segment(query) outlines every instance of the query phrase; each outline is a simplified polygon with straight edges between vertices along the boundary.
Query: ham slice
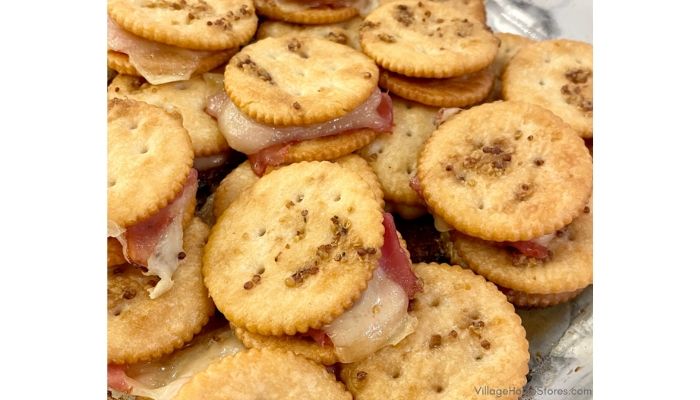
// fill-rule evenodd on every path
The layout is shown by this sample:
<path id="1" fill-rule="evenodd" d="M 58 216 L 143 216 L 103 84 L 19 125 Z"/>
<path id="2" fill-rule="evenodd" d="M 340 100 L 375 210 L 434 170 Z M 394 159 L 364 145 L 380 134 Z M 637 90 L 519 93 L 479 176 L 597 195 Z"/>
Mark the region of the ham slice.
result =
<path id="1" fill-rule="evenodd" d="M 252 155 L 270 147 L 305 140 L 333 135 L 360 129 L 371 129 L 378 132 L 391 132 L 393 119 L 391 98 L 387 94 L 382 92 L 377 88 L 364 103 L 345 115 L 326 122 L 302 126 L 277 127 L 269 125 L 261 124 L 251 119 L 238 109 L 223 91 L 209 98 L 207 112 L 218 120 L 220 130 L 232 148 L 248 155 Z"/>
<path id="2" fill-rule="evenodd" d="M 110 388 L 127 394 L 131 392 L 132 387 L 127 381 L 127 376 L 123 365 L 108 364 L 108 387 Z"/>
<path id="3" fill-rule="evenodd" d="M 400 285 L 410 300 L 413 299 L 417 293 L 422 291 L 422 286 L 420 282 L 412 271 L 410 259 L 400 244 L 393 217 L 390 213 L 384 213 L 383 225 L 385 229 L 384 236 L 384 243 L 382 249 L 382 256 L 379 261 L 381 267 L 392 281 Z"/>
<path id="4" fill-rule="evenodd" d="M 108 18 L 108 49 L 129 55 L 129 61 L 140 74 L 151 84 L 161 84 L 176 81 L 188 80 L 199 67 L 205 59 L 215 54 L 217 52 L 189 50 L 148 40 L 137 36 L 123 29 L 110 18 Z"/>
<path id="5" fill-rule="evenodd" d="M 521 253 L 526 256 L 538 259 L 546 259 L 548 256 L 548 251 L 547 247 L 541 245 L 534 241 L 527 241 L 509 242 L 508 245 L 515 248 Z"/>
<path id="6" fill-rule="evenodd" d="M 116 237 L 122 245 L 125 258 L 131 263 L 143 266 L 148 268 L 147 275 L 156 275 L 160 277 L 160 281 L 150 292 L 151 299 L 157 297 L 168 290 L 172 285 L 172 275 L 176 269 L 179 261 L 178 256 L 182 249 L 182 221 L 185 209 L 196 195 L 197 187 L 197 173 L 196 169 L 191 169 L 180 195 L 164 208 L 146 220 L 127 228 L 122 234 Z"/>

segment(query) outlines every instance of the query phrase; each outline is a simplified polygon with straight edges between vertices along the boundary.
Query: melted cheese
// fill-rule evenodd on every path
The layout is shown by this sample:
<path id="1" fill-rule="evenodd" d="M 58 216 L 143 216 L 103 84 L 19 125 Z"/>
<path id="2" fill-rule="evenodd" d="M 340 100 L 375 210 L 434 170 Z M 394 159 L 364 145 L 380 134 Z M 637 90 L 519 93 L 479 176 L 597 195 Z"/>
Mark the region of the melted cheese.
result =
<path id="1" fill-rule="evenodd" d="M 129 365 L 126 369 L 127 376 L 126 380 L 133 387 L 131 395 L 148 397 L 157 400 L 170 400 L 175 396 L 184 383 L 197 373 L 203 371 L 212 363 L 217 361 L 226 356 L 233 355 L 244 348 L 242 344 L 233 334 L 230 328 L 226 326 L 211 332 L 197 336 L 188 346 L 162 359 L 154 361 Z"/>
<path id="2" fill-rule="evenodd" d="M 437 231 L 441 233 L 450 232 L 448 231 L 454 230 L 454 228 L 441 218 L 437 216 L 434 215 L 434 226 Z"/>
<path id="3" fill-rule="evenodd" d="M 169 290 L 173 285 L 172 276 L 178 267 L 179 263 L 178 254 L 183 251 L 183 231 L 182 226 L 183 214 L 181 211 L 169 226 L 158 242 L 152 254 L 148 259 L 148 269 L 145 275 L 157 275 L 160 279 L 154 288 L 149 289 L 149 297 L 153 299 L 158 297 Z"/>
<path id="4" fill-rule="evenodd" d="M 383 347 L 390 344 L 394 345 L 413 332 L 417 323 L 417 319 L 407 313 L 408 298 L 401 286 L 391 280 L 381 268 L 377 268 L 365 291 L 353 307 L 342 314 L 323 329 L 332 341 L 339 359 L 343 363 L 359 361 Z"/>
<path id="5" fill-rule="evenodd" d="M 194 158 L 194 168 L 199 171 L 203 171 L 217 167 L 221 166 L 227 160 L 227 155 L 223 154 L 216 155 L 199 157 Z"/>

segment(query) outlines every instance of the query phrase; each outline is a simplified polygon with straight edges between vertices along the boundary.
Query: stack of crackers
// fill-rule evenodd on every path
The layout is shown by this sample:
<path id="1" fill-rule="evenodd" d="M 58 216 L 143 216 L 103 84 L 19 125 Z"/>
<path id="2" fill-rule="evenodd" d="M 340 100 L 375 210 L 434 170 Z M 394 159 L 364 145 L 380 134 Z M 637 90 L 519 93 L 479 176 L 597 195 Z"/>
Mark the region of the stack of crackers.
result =
<path id="1" fill-rule="evenodd" d="M 417 399 L 518 398 L 523 392 L 530 358 L 525 331 L 514 307 L 545 307 L 572 300 L 592 282 L 592 49 L 589 44 L 562 39 L 537 42 L 517 35 L 491 32 L 482 0 L 109 0 L 109 66 L 118 72 L 108 88 L 108 397 L 166 399 Z M 414 245 L 416 238 L 432 244 L 435 257 Z M 434 227 L 413 231 L 409 226 L 428 219 Z"/>

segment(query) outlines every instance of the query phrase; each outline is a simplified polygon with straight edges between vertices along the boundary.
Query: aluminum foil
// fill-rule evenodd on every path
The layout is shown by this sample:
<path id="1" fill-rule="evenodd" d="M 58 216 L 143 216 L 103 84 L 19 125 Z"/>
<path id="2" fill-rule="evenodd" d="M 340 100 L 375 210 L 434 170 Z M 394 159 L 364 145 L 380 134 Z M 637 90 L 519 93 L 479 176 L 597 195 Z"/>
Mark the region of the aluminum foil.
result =
<path id="1" fill-rule="evenodd" d="M 592 302 L 593 288 L 589 286 L 575 301 L 543 309 L 517 310 L 523 321 L 530 347 L 530 372 L 521 399 L 526 400 L 552 400 L 556 399 L 571 400 L 583 400 L 592 398 L 593 377 L 592 373 L 593 359 L 592 349 L 593 335 Z M 592 42 L 592 0 L 486 0 L 486 6 L 489 25 L 497 32 L 508 32 L 530 37 L 537 40 L 564 38 Z"/>

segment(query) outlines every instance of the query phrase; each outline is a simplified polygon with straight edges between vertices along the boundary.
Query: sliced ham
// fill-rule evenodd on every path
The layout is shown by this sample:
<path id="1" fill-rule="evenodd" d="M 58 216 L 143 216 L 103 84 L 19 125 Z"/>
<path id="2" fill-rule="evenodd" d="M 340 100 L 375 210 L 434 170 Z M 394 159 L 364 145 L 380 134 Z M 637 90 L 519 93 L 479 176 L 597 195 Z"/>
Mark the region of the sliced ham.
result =
<path id="1" fill-rule="evenodd" d="M 197 189 L 197 171 L 192 168 L 180 195 L 164 208 L 146 220 L 130 227 L 117 237 L 123 247 L 124 255 L 130 263 L 140 265 L 148 268 L 147 275 L 157 275 L 161 279 L 150 293 L 151 298 L 157 297 L 168 290 L 172 285 L 172 275 L 176 269 L 179 261 L 178 256 L 182 249 L 182 221 L 185 209 L 195 196 Z"/>
<path id="2" fill-rule="evenodd" d="M 132 387 L 127 381 L 127 376 L 123 365 L 108 364 L 108 387 L 110 388 L 127 394 L 131 392 Z"/>
<path id="3" fill-rule="evenodd" d="M 191 76 L 200 66 L 205 59 L 212 56 L 216 52 L 190 50 L 155 42 L 142 38 L 124 30 L 110 18 L 108 18 L 108 49 L 114 51 L 128 55 L 129 61 L 140 74 L 151 84 L 161 84 L 176 81 L 188 80 Z"/>
<path id="4" fill-rule="evenodd" d="M 292 143 L 287 143 L 285 144 L 279 144 L 268 147 L 256 153 L 249 155 L 248 158 L 252 169 L 257 176 L 263 176 L 268 166 L 275 166 L 283 164 L 285 161 L 288 150 Z"/>
<path id="5" fill-rule="evenodd" d="M 384 213 L 383 225 L 385 229 L 384 236 L 384 243 L 382 249 L 382 256 L 379 261 L 381 267 L 392 281 L 400 285 L 410 300 L 413 299 L 417 293 L 422 291 L 422 285 L 412 270 L 410 258 L 400 244 L 393 217 L 390 213 Z"/>
<path id="6" fill-rule="evenodd" d="M 540 244 L 533 240 L 526 241 L 510 242 L 509 241 L 508 245 L 516 249 L 525 256 L 533 258 L 542 260 L 547 258 L 549 252 L 547 247 Z"/>
<path id="7" fill-rule="evenodd" d="M 301 126 L 277 127 L 269 125 L 261 124 L 251 119 L 238 109 L 223 91 L 209 98 L 207 112 L 218 120 L 220 130 L 232 148 L 248 155 L 252 155 L 272 146 L 333 135 L 360 129 L 371 129 L 378 132 L 391 132 L 393 120 L 391 98 L 377 88 L 365 102 L 350 112 L 342 116 L 326 122 Z"/>

